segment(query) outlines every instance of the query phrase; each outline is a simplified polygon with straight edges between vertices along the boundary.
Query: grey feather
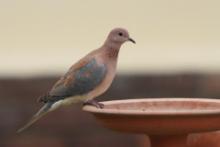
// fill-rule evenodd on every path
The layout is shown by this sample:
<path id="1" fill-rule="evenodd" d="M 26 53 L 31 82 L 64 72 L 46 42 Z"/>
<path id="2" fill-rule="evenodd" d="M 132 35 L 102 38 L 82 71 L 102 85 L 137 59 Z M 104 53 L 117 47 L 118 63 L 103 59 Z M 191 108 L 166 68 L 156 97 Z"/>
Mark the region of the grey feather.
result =
<path id="1" fill-rule="evenodd" d="M 66 78 L 62 79 L 66 82 L 64 82 L 63 83 L 64 84 L 60 84 L 58 86 L 51 88 L 53 89 L 49 92 L 49 96 L 47 96 L 47 100 L 53 102 L 72 96 L 81 95 L 85 94 L 91 91 L 97 87 L 102 82 L 106 75 L 107 71 L 107 69 L 105 65 L 98 65 L 95 59 L 92 59 L 85 65 L 78 69 L 73 72 L 68 72 L 68 75 L 65 75 L 65 77 L 71 77 L 72 81 L 66 81 L 64 80 L 69 80 Z M 69 85 L 65 85 L 64 83 L 67 82 L 68 84 Z"/>
<path id="2" fill-rule="evenodd" d="M 27 122 L 29 123 L 26 123 L 23 127 L 18 130 L 17 129 L 17 133 L 19 133 L 23 131 L 29 127 L 35 122 L 43 116 L 48 113 L 50 109 L 53 104 L 54 103 L 48 102 L 50 103 L 46 103 L 34 116 L 30 119 L 31 120 Z"/>

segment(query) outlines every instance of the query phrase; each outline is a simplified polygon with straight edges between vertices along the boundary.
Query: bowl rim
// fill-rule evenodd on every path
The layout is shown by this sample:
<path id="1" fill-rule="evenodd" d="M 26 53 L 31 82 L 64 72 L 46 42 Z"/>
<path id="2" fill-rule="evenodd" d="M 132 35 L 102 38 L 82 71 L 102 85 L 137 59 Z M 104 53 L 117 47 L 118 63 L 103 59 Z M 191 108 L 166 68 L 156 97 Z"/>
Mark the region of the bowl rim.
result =
<path id="1" fill-rule="evenodd" d="M 165 111 L 167 112 L 159 111 L 150 111 L 130 110 L 125 109 L 121 110 L 115 109 L 108 109 L 102 108 L 104 109 L 97 108 L 94 106 L 89 105 L 85 105 L 83 108 L 84 111 L 89 112 L 95 114 L 103 114 L 122 115 L 133 115 L 152 116 L 175 116 L 192 115 L 194 116 L 199 115 L 197 116 L 206 115 L 220 115 L 220 108 L 218 109 L 213 109 L 203 110 L 203 109 L 191 111 L 190 110 L 186 111 Z M 208 103 L 219 104 L 219 107 L 220 105 L 220 99 L 208 98 L 178 98 L 174 97 L 176 98 L 143 98 L 127 99 L 117 100 L 105 101 L 99 102 L 105 105 L 106 105 L 118 103 L 122 103 L 139 102 L 153 102 L 151 101 L 158 102 L 164 102 L 162 101 L 170 102 L 174 101 L 181 102 L 195 102 Z"/>

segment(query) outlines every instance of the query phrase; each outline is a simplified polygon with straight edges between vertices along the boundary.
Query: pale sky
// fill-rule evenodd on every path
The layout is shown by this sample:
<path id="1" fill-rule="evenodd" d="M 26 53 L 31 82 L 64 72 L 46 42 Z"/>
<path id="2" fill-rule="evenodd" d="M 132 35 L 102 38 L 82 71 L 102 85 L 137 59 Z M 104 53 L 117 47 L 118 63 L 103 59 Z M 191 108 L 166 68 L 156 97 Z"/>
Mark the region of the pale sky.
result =
<path id="1" fill-rule="evenodd" d="M 122 48 L 119 56 L 118 71 L 130 73 L 136 72 L 155 73 L 163 73 L 182 72 L 186 71 L 195 72 L 201 71 L 206 72 L 220 71 L 220 1 L 216 0 L 140 0 L 133 1 L 125 0 L 120 1 L 116 0 L 107 1 L 101 0 L 12 0 L 0 0 L 0 75 L 7 76 L 27 76 L 49 74 L 59 74 L 64 72 L 75 62 L 80 58 L 92 50 L 98 48 L 103 42 L 109 31 L 115 27 L 123 27 L 128 29 L 132 38 L 136 40 L 137 44 L 126 43 Z"/>

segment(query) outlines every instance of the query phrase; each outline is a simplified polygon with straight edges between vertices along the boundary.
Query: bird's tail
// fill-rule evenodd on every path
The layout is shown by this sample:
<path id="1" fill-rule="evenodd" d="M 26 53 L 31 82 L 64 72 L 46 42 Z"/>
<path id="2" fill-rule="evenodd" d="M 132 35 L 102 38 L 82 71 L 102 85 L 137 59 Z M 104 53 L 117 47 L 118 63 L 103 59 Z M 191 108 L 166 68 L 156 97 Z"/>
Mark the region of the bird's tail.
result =
<path id="1" fill-rule="evenodd" d="M 23 127 L 18 130 L 17 129 L 17 133 L 19 133 L 23 131 L 29 127 L 35 122 L 50 111 L 50 109 L 53 104 L 54 103 L 46 103 L 32 118 L 27 122 L 29 123 L 26 123 Z"/>

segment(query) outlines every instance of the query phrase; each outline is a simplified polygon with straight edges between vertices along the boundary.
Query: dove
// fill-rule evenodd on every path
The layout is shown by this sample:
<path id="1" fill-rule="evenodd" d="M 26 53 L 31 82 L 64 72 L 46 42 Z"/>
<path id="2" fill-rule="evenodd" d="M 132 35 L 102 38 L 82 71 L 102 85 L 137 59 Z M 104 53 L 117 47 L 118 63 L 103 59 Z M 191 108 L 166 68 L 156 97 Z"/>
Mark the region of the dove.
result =
<path id="1" fill-rule="evenodd" d="M 116 70 L 119 51 L 122 44 L 128 41 L 135 43 L 135 42 L 132 38 L 131 39 L 127 30 L 123 28 L 116 28 L 111 30 L 106 39 L 103 45 L 99 48 L 91 52 L 74 64 L 70 68 L 67 73 L 62 76 L 52 87 L 47 93 L 39 97 L 39 102 L 45 103 L 44 104 L 41 109 L 31 118 L 29 122 L 17 131 L 18 133 L 23 131 L 26 129 L 43 116 L 49 112 L 53 111 L 62 106 L 69 105 L 74 103 L 83 102 L 84 105 L 93 105 L 99 108 L 103 108 L 104 106 L 103 104 L 98 102 L 94 99 L 105 92 L 110 86 L 116 74 Z"/>

